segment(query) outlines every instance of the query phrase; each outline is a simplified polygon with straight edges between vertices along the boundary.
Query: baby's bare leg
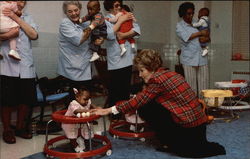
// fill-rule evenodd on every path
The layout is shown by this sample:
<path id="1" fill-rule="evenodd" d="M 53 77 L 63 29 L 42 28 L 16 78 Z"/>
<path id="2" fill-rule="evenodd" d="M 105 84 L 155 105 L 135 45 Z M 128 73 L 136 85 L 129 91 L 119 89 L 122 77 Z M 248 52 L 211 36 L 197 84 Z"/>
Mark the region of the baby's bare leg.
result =
<path id="1" fill-rule="evenodd" d="M 17 51 L 16 50 L 16 38 L 12 38 L 11 40 L 10 38 L 9 46 L 10 44 L 10 49 L 13 50 Z"/>
<path id="2" fill-rule="evenodd" d="M 199 42 L 202 43 L 206 43 L 211 41 L 209 36 L 202 36 L 200 37 L 199 38 Z"/>

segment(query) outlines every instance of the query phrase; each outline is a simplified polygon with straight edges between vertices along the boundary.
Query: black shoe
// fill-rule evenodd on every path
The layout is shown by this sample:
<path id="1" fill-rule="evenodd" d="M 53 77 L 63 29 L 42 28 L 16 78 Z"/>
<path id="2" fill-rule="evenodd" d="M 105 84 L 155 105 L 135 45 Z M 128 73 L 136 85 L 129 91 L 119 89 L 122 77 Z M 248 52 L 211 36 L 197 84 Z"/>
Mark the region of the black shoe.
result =
<path id="1" fill-rule="evenodd" d="M 169 147 L 165 145 L 163 145 L 156 147 L 155 150 L 161 152 L 168 152 L 169 151 Z"/>
<path id="2" fill-rule="evenodd" d="M 3 132 L 3 138 L 4 142 L 8 144 L 12 144 L 16 143 L 16 139 L 13 131 L 11 130 L 7 130 Z"/>
<path id="3" fill-rule="evenodd" d="M 91 122 L 93 125 L 98 125 L 98 121 L 95 121 L 95 120 Z"/>
<path id="4" fill-rule="evenodd" d="M 213 142 L 209 142 L 207 143 L 195 148 L 193 146 L 192 150 L 190 149 L 191 150 L 186 149 L 186 151 L 182 151 L 177 153 L 178 156 L 188 158 L 203 158 L 215 156 L 220 155 L 225 155 L 226 153 L 226 152 L 225 148 L 221 145 L 217 143 Z"/>
<path id="5" fill-rule="evenodd" d="M 27 131 L 20 129 L 22 130 L 15 130 L 15 135 L 22 138 L 27 139 L 31 139 L 32 138 L 32 134 Z"/>

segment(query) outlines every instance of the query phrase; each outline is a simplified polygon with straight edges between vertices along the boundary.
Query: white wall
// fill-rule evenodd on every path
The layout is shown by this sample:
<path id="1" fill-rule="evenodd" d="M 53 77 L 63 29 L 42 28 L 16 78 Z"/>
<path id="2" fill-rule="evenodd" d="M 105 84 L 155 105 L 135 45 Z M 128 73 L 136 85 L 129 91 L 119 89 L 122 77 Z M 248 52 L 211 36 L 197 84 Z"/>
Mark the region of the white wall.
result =
<path id="1" fill-rule="evenodd" d="M 30 13 L 32 15 L 36 22 L 39 26 L 39 30 L 40 32 L 53 33 L 57 33 L 58 31 L 58 27 L 60 23 L 62 18 L 65 17 L 64 12 L 63 14 L 62 7 L 63 1 L 28 1 L 26 8 L 26 11 Z M 87 1 L 82 1 L 83 6 L 82 13 L 82 14 L 86 14 L 87 13 L 86 9 L 86 5 Z"/>

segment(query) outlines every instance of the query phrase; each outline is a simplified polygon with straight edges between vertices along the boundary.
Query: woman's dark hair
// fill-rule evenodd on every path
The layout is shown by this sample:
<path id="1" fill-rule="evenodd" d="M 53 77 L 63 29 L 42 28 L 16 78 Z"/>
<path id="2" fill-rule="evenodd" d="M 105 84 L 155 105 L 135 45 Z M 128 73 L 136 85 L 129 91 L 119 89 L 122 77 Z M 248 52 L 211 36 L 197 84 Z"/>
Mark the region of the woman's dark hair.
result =
<path id="1" fill-rule="evenodd" d="M 186 13 L 188 9 L 192 9 L 195 10 L 195 7 L 193 3 L 191 2 L 186 2 L 182 3 L 179 7 L 179 10 L 178 11 L 179 17 L 184 17 L 182 16 L 186 15 Z"/>
<path id="2" fill-rule="evenodd" d="M 104 0 L 103 4 L 106 11 L 110 11 L 110 9 L 113 9 L 113 4 L 118 1 L 118 3 L 119 1 L 122 7 L 122 0 Z"/>
<path id="3" fill-rule="evenodd" d="M 79 96 L 83 94 L 83 92 L 88 91 L 86 92 L 90 92 L 89 89 L 83 86 L 77 86 L 77 87 L 70 89 L 70 98 L 69 96 L 70 100 L 71 101 L 76 99 L 76 96 Z M 77 92 L 74 91 L 77 90 Z"/>

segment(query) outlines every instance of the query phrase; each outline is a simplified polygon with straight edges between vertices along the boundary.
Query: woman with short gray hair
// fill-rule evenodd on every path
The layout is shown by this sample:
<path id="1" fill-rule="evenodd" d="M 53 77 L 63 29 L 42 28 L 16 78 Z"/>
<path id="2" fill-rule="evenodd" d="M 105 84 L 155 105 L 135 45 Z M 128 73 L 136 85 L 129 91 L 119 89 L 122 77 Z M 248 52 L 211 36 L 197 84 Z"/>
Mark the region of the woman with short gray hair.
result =
<path id="1" fill-rule="evenodd" d="M 59 46 L 59 53 L 58 70 L 58 74 L 66 78 L 68 83 L 69 83 L 71 88 L 76 87 L 83 85 L 88 88 L 90 88 L 90 83 L 92 78 L 91 71 L 91 65 L 89 61 L 92 54 L 89 48 L 90 36 L 91 31 L 85 29 L 89 26 L 89 22 L 79 23 L 80 16 L 82 5 L 79 1 L 64 1 L 62 8 L 66 16 L 62 21 L 59 27 L 59 40 L 58 38 Z M 104 41 L 97 39 L 95 44 L 99 45 Z M 73 98 L 73 91 L 74 90 L 70 89 L 70 94 Z"/>
<path id="2" fill-rule="evenodd" d="M 64 14 L 67 14 L 67 9 L 68 5 L 73 5 L 77 6 L 81 11 L 82 7 L 82 4 L 78 1 L 64 1 L 63 4 L 63 10 Z"/>

